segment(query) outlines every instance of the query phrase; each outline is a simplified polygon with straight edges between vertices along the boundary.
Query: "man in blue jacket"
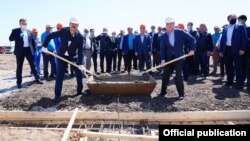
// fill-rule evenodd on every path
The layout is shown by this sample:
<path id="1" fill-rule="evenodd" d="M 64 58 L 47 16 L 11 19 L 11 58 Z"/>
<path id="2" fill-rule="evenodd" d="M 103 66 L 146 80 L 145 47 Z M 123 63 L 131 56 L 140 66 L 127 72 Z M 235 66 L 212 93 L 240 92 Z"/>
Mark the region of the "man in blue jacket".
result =
<path id="1" fill-rule="evenodd" d="M 122 51 L 124 53 L 122 53 L 125 57 L 125 67 L 127 67 L 127 70 L 130 75 L 132 65 L 131 64 L 133 59 L 133 63 L 134 69 L 137 69 L 137 59 L 135 55 L 135 35 L 133 33 L 133 28 L 131 27 L 129 27 L 127 28 L 128 34 L 124 36 L 123 40 Z"/>
<path id="2" fill-rule="evenodd" d="M 40 80 L 40 78 L 37 72 L 34 61 L 34 54 L 36 50 L 35 38 L 34 37 L 33 33 L 29 30 L 27 28 L 27 20 L 25 19 L 20 19 L 19 22 L 20 28 L 13 29 L 9 37 L 10 42 L 11 41 L 15 41 L 15 46 L 14 53 L 16 57 L 17 68 L 16 70 L 17 86 L 18 88 L 22 88 L 22 71 L 24 59 L 25 57 L 28 61 L 33 75 L 34 75 L 37 84 L 43 84 Z"/>
<path id="3" fill-rule="evenodd" d="M 151 68 L 151 59 L 152 49 L 152 45 L 151 43 L 152 39 L 149 34 L 146 34 L 146 29 L 145 25 L 141 25 L 140 27 L 140 31 L 141 33 L 135 37 L 135 55 L 138 56 L 139 62 L 139 67 L 140 71 L 144 71 L 144 68 L 146 62 L 146 64 L 147 69 L 149 69 Z"/>
<path id="4" fill-rule="evenodd" d="M 55 79 L 56 71 L 56 64 L 55 57 L 51 55 L 45 53 L 41 53 L 43 54 L 43 58 L 44 74 L 44 79 L 46 80 L 50 80 Z M 53 27 L 50 25 L 46 25 L 46 31 L 41 35 L 41 39 L 42 43 L 44 42 L 46 38 L 51 32 Z M 52 52 L 56 52 L 56 47 L 54 41 L 55 40 L 50 40 L 47 47 L 48 49 L 48 51 Z M 48 68 L 50 62 L 51 68 L 50 75 L 48 69 Z"/>
<path id="5" fill-rule="evenodd" d="M 166 17 L 166 26 L 167 32 L 161 37 L 160 46 L 161 62 L 163 65 L 166 61 L 170 61 L 176 58 L 180 57 L 184 55 L 184 47 L 189 47 L 190 53 L 189 51 L 189 55 L 194 55 L 195 45 L 195 40 L 191 35 L 184 31 L 183 30 L 175 29 L 175 22 L 173 18 L 168 17 L 167 19 Z M 173 72 L 174 69 L 176 73 L 175 79 L 175 83 L 179 94 L 179 99 L 182 100 L 184 96 L 184 87 L 182 73 L 183 64 L 183 60 L 181 60 L 166 66 L 164 69 L 164 72 L 162 80 L 161 92 L 160 95 L 165 95 L 166 93 L 167 86 L 169 82 L 169 80 Z"/>
<path id="6" fill-rule="evenodd" d="M 227 77 L 227 81 L 226 85 L 229 86 L 233 85 L 234 77 L 236 71 L 236 84 L 235 89 L 240 90 L 242 89 L 244 84 L 243 67 L 242 60 L 244 55 L 246 51 L 247 43 L 247 35 L 246 28 L 242 25 L 237 25 L 236 23 L 237 19 L 237 15 L 232 14 L 227 17 L 229 24 L 224 30 L 223 29 L 220 45 L 220 56 L 224 56 L 225 63 L 226 67 Z"/>
<path id="7" fill-rule="evenodd" d="M 79 22 L 77 18 L 73 16 L 70 20 L 70 27 L 66 27 L 61 29 L 61 30 L 54 32 L 48 35 L 43 44 L 44 48 L 48 46 L 50 40 L 59 37 L 61 42 L 57 54 L 62 57 L 71 61 L 76 62 L 77 66 L 78 64 L 80 69 L 81 67 L 81 70 L 75 67 L 74 68 L 75 73 L 77 80 L 77 94 L 82 94 L 83 84 L 82 80 L 83 76 L 82 72 L 83 66 L 83 47 L 84 39 L 80 32 L 78 30 Z M 54 102 L 59 103 L 61 100 L 61 93 L 63 84 L 64 76 L 67 64 L 67 63 L 59 59 L 58 60 L 58 67 L 56 76 L 55 91 L 55 95 Z M 45 51 L 47 50 L 43 48 Z"/>

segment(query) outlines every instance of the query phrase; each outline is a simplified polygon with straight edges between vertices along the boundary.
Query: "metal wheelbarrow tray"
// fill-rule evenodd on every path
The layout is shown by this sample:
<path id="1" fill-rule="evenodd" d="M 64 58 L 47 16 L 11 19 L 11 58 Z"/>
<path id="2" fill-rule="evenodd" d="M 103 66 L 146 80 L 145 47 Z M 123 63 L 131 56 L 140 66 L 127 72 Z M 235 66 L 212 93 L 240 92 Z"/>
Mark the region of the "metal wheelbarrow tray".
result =
<path id="1" fill-rule="evenodd" d="M 141 76 L 122 74 L 114 74 L 110 77 L 102 80 L 95 80 L 93 76 L 90 77 L 87 82 L 87 85 L 91 93 L 95 95 L 150 95 L 153 91 L 157 83 L 153 77 L 149 75 L 147 76 Z"/>

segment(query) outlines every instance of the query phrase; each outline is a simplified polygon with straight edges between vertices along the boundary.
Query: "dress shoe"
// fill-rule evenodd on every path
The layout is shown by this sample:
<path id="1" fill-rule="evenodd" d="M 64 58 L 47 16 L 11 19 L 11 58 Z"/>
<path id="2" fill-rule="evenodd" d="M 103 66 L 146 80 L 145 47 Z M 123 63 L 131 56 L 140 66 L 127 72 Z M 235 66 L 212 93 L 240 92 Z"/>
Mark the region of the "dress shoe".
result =
<path id="1" fill-rule="evenodd" d="M 61 102 L 61 98 L 57 98 L 57 97 L 53 99 L 53 102 L 56 103 L 60 103 Z"/>
<path id="2" fill-rule="evenodd" d="M 179 100 L 183 100 L 185 98 L 183 96 L 179 96 L 178 99 Z"/>
<path id="3" fill-rule="evenodd" d="M 17 84 L 17 88 L 20 89 L 22 88 L 22 85 L 21 84 Z"/>
<path id="4" fill-rule="evenodd" d="M 226 84 L 224 85 L 228 86 L 232 86 L 233 84 L 233 82 L 226 82 Z"/>
<path id="5" fill-rule="evenodd" d="M 44 83 L 40 80 L 36 80 L 36 83 L 38 84 L 42 84 Z"/>
<path id="6" fill-rule="evenodd" d="M 158 95 L 163 96 L 164 96 L 168 93 L 163 91 Z"/>

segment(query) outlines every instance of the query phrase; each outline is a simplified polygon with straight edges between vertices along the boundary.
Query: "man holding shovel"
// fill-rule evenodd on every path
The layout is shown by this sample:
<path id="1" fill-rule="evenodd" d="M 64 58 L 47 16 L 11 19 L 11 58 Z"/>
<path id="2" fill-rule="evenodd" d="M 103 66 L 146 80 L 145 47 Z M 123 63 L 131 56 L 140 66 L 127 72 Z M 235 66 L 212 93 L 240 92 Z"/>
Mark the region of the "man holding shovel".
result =
<path id="1" fill-rule="evenodd" d="M 77 63 L 78 67 L 74 67 L 75 73 L 77 80 L 77 94 L 82 94 L 83 84 L 82 80 L 83 76 L 83 74 L 81 70 L 83 69 L 83 47 L 84 39 L 80 32 L 78 30 L 79 22 L 77 18 L 73 16 L 70 20 L 70 24 L 69 27 L 62 28 L 61 30 L 52 33 L 48 35 L 43 44 L 44 47 L 47 47 L 50 40 L 59 37 L 61 42 L 60 46 L 57 52 L 57 55 L 68 60 L 72 61 Z M 59 59 L 58 60 L 58 66 L 56 76 L 55 91 L 55 95 L 54 102 L 58 104 L 61 100 L 61 94 L 64 76 L 67 64 L 67 63 Z M 43 48 L 43 52 L 46 52 L 46 48 Z"/>
<path id="2" fill-rule="evenodd" d="M 190 53 L 189 51 L 189 56 L 195 55 L 194 54 L 195 46 L 195 39 L 190 35 L 184 31 L 183 30 L 175 29 L 175 22 L 173 18 L 168 17 L 167 19 L 166 17 L 166 33 L 161 37 L 160 46 L 161 64 L 165 64 L 166 61 L 170 61 L 180 57 L 184 55 L 184 47 L 189 47 Z M 170 78 L 173 72 L 174 69 L 176 73 L 175 79 L 175 82 L 179 96 L 179 100 L 182 100 L 184 96 L 184 86 L 182 74 L 182 70 L 183 60 L 180 60 L 176 62 L 168 65 L 164 68 L 164 72 L 162 80 L 161 93 L 159 94 L 165 96 L 167 87 Z"/>

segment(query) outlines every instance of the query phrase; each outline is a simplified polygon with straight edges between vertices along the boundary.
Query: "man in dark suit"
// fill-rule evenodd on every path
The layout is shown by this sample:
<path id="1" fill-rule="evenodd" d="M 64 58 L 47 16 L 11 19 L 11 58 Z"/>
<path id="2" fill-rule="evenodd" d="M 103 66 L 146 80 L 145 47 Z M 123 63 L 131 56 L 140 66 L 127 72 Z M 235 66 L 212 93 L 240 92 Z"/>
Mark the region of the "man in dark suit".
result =
<path id="1" fill-rule="evenodd" d="M 196 44 L 195 61 L 195 70 L 196 74 L 201 74 L 206 78 L 208 76 L 209 72 L 209 55 L 210 57 L 213 50 L 213 46 L 212 35 L 209 33 L 207 33 L 207 28 L 205 24 L 200 24 L 199 30 L 200 29 L 199 33 L 196 39 Z"/>
<path id="2" fill-rule="evenodd" d="M 13 29 L 9 37 L 9 40 L 15 42 L 15 46 L 14 53 L 16 56 L 17 69 L 16 70 L 17 86 L 18 88 L 22 88 L 22 84 L 21 86 L 22 80 L 22 71 L 24 59 L 25 57 L 28 61 L 31 69 L 31 71 L 35 78 L 37 84 L 43 84 L 40 80 L 40 78 L 37 72 L 34 61 L 34 55 L 36 51 L 36 49 L 35 38 L 33 34 L 30 30 L 26 29 L 27 25 L 27 20 L 25 19 L 20 19 L 19 22 L 20 28 Z"/>
<path id="3" fill-rule="evenodd" d="M 250 94 L 250 27 L 249 27 L 246 25 L 247 17 L 246 15 L 240 15 L 238 18 L 239 25 L 240 24 L 244 25 L 247 31 L 247 36 L 248 40 L 247 43 L 247 47 L 245 57 L 247 59 L 243 59 L 244 69 L 245 67 L 244 73 L 247 80 L 247 90 Z"/>
<path id="4" fill-rule="evenodd" d="M 116 36 L 116 32 L 112 32 L 111 41 L 111 61 L 110 65 L 113 64 L 113 71 L 116 71 L 117 63 L 118 48 L 118 40 Z"/>
<path id="5" fill-rule="evenodd" d="M 226 85 L 229 86 L 233 85 L 234 77 L 234 72 L 236 72 L 236 84 L 235 89 L 240 90 L 243 88 L 244 82 L 243 68 L 242 59 L 244 59 L 244 55 L 246 51 L 247 43 L 247 35 L 246 28 L 242 25 L 236 25 L 237 17 L 236 15 L 232 14 L 227 17 L 229 24 L 223 31 L 222 34 L 220 46 L 220 56 L 224 56 L 224 59 L 226 67 L 227 77 L 227 81 Z"/>
<path id="6" fill-rule="evenodd" d="M 79 25 L 79 21 L 76 17 L 72 17 L 70 20 L 70 27 L 66 27 L 61 29 L 61 30 L 54 32 L 48 35 L 44 42 L 43 47 L 47 47 L 50 40 L 59 37 L 61 42 L 60 46 L 57 53 L 60 56 L 64 58 L 74 62 L 76 61 L 76 64 L 81 68 L 83 68 L 83 47 L 84 39 L 80 32 L 77 30 Z M 61 100 L 61 94 L 63 83 L 64 78 L 65 70 L 67 63 L 59 59 L 58 62 L 58 67 L 56 76 L 55 93 L 55 97 L 54 102 L 59 103 Z M 81 70 L 73 66 L 77 80 L 77 94 L 82 94 L 83 84 L 82 80 L 83 76 L 83 74 Z"/>
<path id="7" fill-rule="evenodd" d="M 93 52 L 92 57 L 94 65 L 94 71 L 97 72 L 98 70 L 97 69 L 97 65 L 98 51 L 98 42 L 95 36 L 95 32 L 94 29 L 90 29 L 90 37 L 91 45 Z"/>
<path id="8" fill-rule="evenodd" d="M 153 54 L 153 67 L 156 66 L 158 66 L 160 63 L 160 38 L 162 35 L 162 28 L 160 27 L 158 27 L 158 33 L 155 34 L 153 38 L 152 52 Z"/>
<path id="9" fill-rule="evenodd" d="M 126 57 L 126 61 L 125 65 L 126 64 L 128 73 L 130 74 L 131 70 L 131 65 L 133 59 L 134 70 L 135 69 L 137 69 L 137 57 L 135 55 L 135 35 L 133 33 L 133 28 L 129 27 L 126 29 L 128 30 L 128 34 L 125 36 L 124 36 L 122 49 L 124 57 L 125 56 L 126 56 L 125 59 Z"/>
<path id="10" fill-rule="evenodd" d="M 123 60 L 125 68 L 124 70 L 126 71 L 127 70 L 125 55 L 122 54 L 123 44 L 124 35 L 124 31 L 122 30 L 121 30 L 119 35 L 117 43 L 118 43 L 118 70 L 120 73 L 121 69 L 121 63 L 123 58 Z"/>
<path id="11" fill-rule="evenodd" d="M 187 58 L 186 57 L 188 72 L 188 74 L 194 75 L 195 73 L 195 56 L 191 56 Z M 189 22 L 187 25 L 187 30 L 190 35 L 195 38 L 197 38 L 198 33 L 196 32 L 198 31 L 193 30 L 193 22 Z M 189 49 L 188 51 L 186 47 L 186 52 L 189 52 Z"/>
<path id="12" fill-rule="evenodd" d="M 146 64 L 147 69 L 149 69 L 151 68 L 151 63 L 152 47 L 152 43 L 151 45 L 152 38 L 147 34 L 145 33 L 146 29 L 145 25 L 141 25 L 140 27 L 140 31 L 141 33 L 135 37 L 135 55 L 138 56 L 139 62 L 139 67 L 140 71 L 144 71 L 144 66 L 146 62 Z"/>
<path id="13" fill-rule="evenodd" d="M 167 19 L 166 17 L 166 27 L 167 31 L 161 38 L 160 52 L 161 56 L 161 62 L 162 64 L 166 62 L 166 61 L 170 61 L 174 59 L 184 55 L 185 53 L 184 51 L 184 47 L 189 47 L 189 51 L 190 49 L 189 55 L 194 55 L 195 45 L 195 39 L 189 34 L 182 30 L 177 29 L 173 28 L 175 27 L 175 22 L 173 18 L 168 17 Z M 179 94 L 179 99 L 182 100 L 184 96 L 184 87 L 182 75 L 183 66 L 183 60 L 181 60 L 166 66 L 164 69 L 164 74 L 162 80 L 161 92 L 160 95 L 165 95 L 166 93 L 167 86 L 169 82 L 169 80 L 173 72 L 174 68 L 176 73 L 175 79 L 175 83 Z"/>
<path id="14" fill-rule="evenodd" d="M 111 45 L 110 47 L 111 40 L 110 36 L 108 34 L 108 30 L 107 28 L 103 28 L 103 33 L 96 37 L 96 38 L 99 42 L 100 46 L 100 61 L 101 73 L 104 73 L 104 59 L 106 59 L 106 72 L 109 73 L 111 72 Z"/>

